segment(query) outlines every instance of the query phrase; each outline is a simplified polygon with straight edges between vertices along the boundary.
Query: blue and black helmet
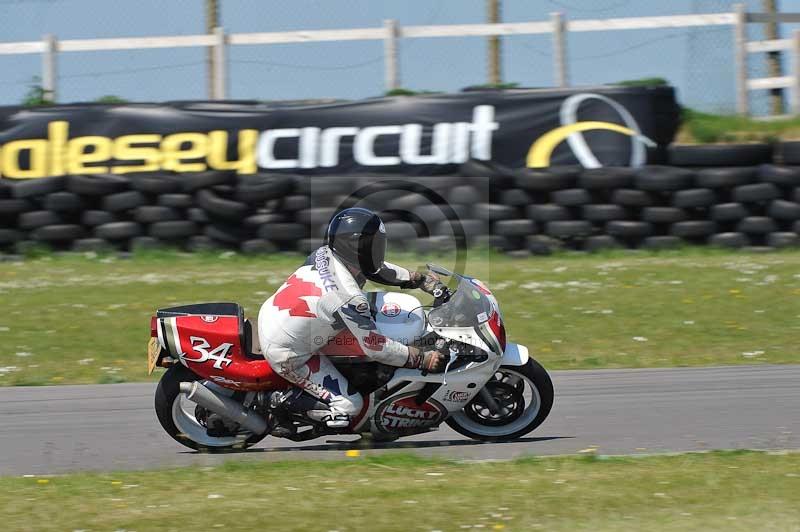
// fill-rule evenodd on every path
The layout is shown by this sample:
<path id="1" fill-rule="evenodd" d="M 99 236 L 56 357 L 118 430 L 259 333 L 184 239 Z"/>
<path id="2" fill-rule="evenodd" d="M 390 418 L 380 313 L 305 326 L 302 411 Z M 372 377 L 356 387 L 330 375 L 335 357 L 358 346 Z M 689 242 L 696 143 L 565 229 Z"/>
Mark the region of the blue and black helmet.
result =
<path id="1" fill-rule="evenodd" d="M 366 274 L 375 274 L 380 270 L 384 262 L 386 250 L 386 232 L 384 224 L 380 217 L 368 209 L 355 207 L 342 210 L 333 216 L 327 228 L 325 236 L 325 243 L 340 260 Z"/>

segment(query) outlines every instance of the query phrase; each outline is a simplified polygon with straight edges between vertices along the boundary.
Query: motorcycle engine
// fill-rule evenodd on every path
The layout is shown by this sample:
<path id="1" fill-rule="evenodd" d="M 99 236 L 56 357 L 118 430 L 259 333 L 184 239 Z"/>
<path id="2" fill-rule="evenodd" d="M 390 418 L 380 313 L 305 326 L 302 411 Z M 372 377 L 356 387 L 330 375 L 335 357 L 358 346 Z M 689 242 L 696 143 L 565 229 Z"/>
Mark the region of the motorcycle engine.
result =
<path id="1" fill-rule="evenodd" d="M 336 364 L 337 368 L 348 381 L 350 386 L 363 396 L 365 396 L 377 390 L 389 382 L 394 374 L 396 368 L 376 362 L 356 362 L 358 363 L 340 364 Z"/>

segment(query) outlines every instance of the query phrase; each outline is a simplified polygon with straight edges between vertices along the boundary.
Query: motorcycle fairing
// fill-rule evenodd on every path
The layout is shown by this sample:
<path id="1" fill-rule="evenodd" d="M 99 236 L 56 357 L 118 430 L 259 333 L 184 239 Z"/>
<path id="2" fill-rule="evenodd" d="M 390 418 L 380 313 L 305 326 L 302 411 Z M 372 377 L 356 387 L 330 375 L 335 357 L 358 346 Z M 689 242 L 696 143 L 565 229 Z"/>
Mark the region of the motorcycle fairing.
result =
<path id="1" fill-rule="evenodd" d="M 437 426 L 450 414 L 445 406 L 435 399 L 429 398 L 422 403 L 417 400 L 418 390 L 401 392 L 390 397 L 380 403 L 371 416 L 373 433 L 383 435 L 403 436 L 417 433 Z"/>
<path id="2" fill-rule="evenodd" d="M 165 312 L 161 310 L 156 320 L 157 338 L 163 349 L 199 376 L 233 389 L 251 391 L 288 388 L 290 384 L 275 373 L 267 361 L 261 357 L 250 357 L 245 351 L 242 340 L 244 333 L 243 320 L 238 312 L 234 315 L 192 314 L 176 315 L 184 308 L 176 307 Z"/>
<path id="3" fill-rule="evenodd" d="M 362 432 L 368 430 L 378 437 L 395 436 L 399 437 L 432 429 L 452 414 L 462 410 L 479 392 L 483 384 L 490 379 L 505 358 L 505 336 L 496 300 L 482 283 L 470 278 L 463 278 L 455 295 L 449 302 L 431 311 L 427 317 L 433 331 L 443 337 L 475 347 L 489 354 L 484 361 L 472 361 L 450 370 L 445 374 L 421 374 L 418 370 L 398 368 L 382 390 L 398 390 L 381 398 L 380 393 L 371 395 L 367 412 L 357 429 Z M 416 300 L 397 301 L 392 296 L 405 294 L 379 293 L 374 301 L 396 301 L 401 313 L 392 307 L 390 314 L 406 313 L 418 307 L 412 307 Z M 513 360 L 523 359 L 522 349 L 511 347 L 508 357 Z M 431 385 L 438 385 L 433 393 L 428 396 L 422 389 Z M 410 335 L 399 328 L 391 331 L 395 336 Z M 408 401 L 415 401 L 417 409 L 407 405 Z M 425 400 L 420 405 L 416 402 L 421 394 Z M 415 331 L 417 337 L 425 332 Z M 386 335 L 379 322 L 379 330 Z"/>
<path id="4" fill-rule="evenodd" d="M 370 432 L 377 437 L 385 438 L 387 435 L 406 436 L 414 432 L 424 432 L 434 428 L 452 414 L 461 410 L 478 394 L 484 382 L 489 380 L 499 366 L 499 357 L 490 357 L 482 362 L 472 362 L 458 369 L 447 373 L 445 382 L 442 374 L 432 374 L 422 375 L 418 370 L 398 368 L 389 382 L 384 386 L 385 390 L 398 389 L 393 394 L 375 400 L 376 393 L 372 395 L 368 412 L 364 417 L 361 426 L 356 428 L 361 432 Z M 394 402 L 407 396 L 417 397 L 426 385 L 439 385 L 423 404 L 429 405 L 426 410 L 443 410 L 441 417 L 436 417 L 437 422 L 433 424 L 408 422 L 399 422 L 396 427 L 381 424 L 381 419 Z M 411 414 L 399 418 L 415 419 L 415 415 Z"/>
<path id="5" fill-rule="evenodd" d="M 428 315 L 428 319 L 434 331 L 439 335 L 471 345 L 485 351 L 501 355 L 506 347 L 505 331 L 497 302 L 489 290 L 477 279 L 461 276 L 458 286 L 448 301 L 430 311 Z"/>

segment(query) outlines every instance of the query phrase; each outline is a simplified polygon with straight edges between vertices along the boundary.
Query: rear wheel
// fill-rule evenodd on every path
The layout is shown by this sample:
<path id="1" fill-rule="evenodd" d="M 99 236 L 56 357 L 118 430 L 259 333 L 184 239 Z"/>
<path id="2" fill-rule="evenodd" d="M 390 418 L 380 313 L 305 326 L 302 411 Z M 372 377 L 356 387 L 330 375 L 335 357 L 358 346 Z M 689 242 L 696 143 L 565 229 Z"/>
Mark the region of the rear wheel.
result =
<path id="1" fill-rule="evenodd" d="M 181 365 L 176 365 L 169 368 L 160 380 L 155 393 L 155 410 L 160 423 L 166 432 L 179 443 L 193 449 L 208 452 L 222 452 L 246 449 L 263 439 L 267 434 L 255 435 L 248 431 L 242 430 L 225 435 L 213 436 L 208 434 L 205 421 L 210 413 L 189 399 L 178 390 L 180 382 L 201 381 L 204 385 L 209 383 Z"/>
<path id="2" fill-rule="evenodd" d="M 486 384 L 483 391 L 465 406 L 463 410 L 452 415 L 445 423 L 461 434 L 477 440 L 506 441 L 520 438 L 537 428 L 547 417 L 552 407 L 554 395 L 552 381 L 544 368 L 532 358 L 523 366 L 502 366 Z"/>

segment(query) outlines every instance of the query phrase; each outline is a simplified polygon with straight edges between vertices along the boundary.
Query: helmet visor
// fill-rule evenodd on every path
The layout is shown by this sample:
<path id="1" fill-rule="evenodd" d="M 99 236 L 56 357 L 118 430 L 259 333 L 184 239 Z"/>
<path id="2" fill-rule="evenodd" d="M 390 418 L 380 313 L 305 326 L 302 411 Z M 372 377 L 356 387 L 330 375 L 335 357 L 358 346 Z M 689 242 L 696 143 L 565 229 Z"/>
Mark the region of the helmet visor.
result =
<path id="1" fill-rule="evenodd" d="M 359 243 L 359 259 L 362 272 L 373 274 L 378 272 L 382 267 L 384 263 L 387 245 L 385 230 L 381 222 L 381 230 L 372 234 L 368 233 L 362 234 Z"/>

